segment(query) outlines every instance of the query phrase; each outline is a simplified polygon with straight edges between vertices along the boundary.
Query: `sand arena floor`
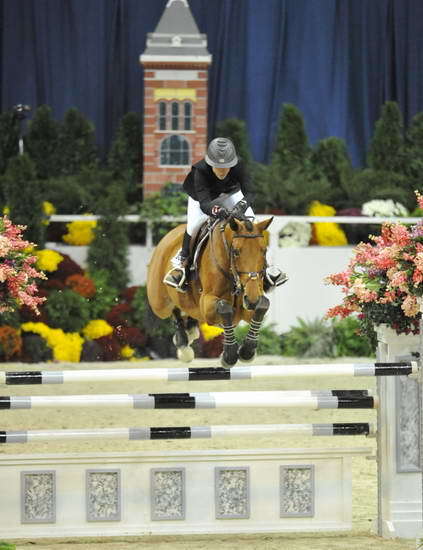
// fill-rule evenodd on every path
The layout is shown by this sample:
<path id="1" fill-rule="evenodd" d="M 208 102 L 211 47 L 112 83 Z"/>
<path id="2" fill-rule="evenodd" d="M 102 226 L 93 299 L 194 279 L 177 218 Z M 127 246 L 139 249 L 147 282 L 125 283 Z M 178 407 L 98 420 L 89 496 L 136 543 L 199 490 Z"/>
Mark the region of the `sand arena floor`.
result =
<path id="1" fill-rule="evenodd" d="M 240 535 L 218 536 L 211 535 L 170 537 L 166 536 L 94 539 L 64 539 L 15 541 L 16 549 L 59 550 L 134 550 L 138 549 L 171 550 L 282 550 L 374 550 L 402 550 L 416 548 L 415 540 L 384 540 L 371 533 L 372 523 L 377 514 L 376 461 L 357 457 L 353 459 L 353 531 L 344 533 Z M 97 412 L 91 409 L 69 410 L 49 409 L 2 411 L 2 429 L 91 428 L 145 425 L 165 426 L 178 425 L 289 423 L 376 421 L 376 410 L 311 410 L 264 408 L 243 409 L 241 422 L 238 409 L 202 410 L 144 410 L 141 422 L 139 411 L 128 409 L 103 409 Z M 337 377 L 303 378 L 299 376 L 295 378 L 250 381 L 162 382 L 135 383 L 131 382 L 78 384 L 35 386 L 7 386 L 7 395 L 37 395 L 107 393 L 147 393 L 224 391 L 326 389 L 375 389 L 375 378 L 357 378 Z M 297 435 L 281 439 L 266 437 L 261 439 L 205 440 L 137 441 L 56 442 L 21 445 L 17 444 L 0 447 L 0 453 L 16 454 L 21 453 L 112 452 L 117 451 L 218 449 L 342 447 L 368 447 L 376 451 L 376 440 L 362 436 L 306 438 Z M 181 364 L 171 359 L 151 362 L 67 364 L 66 369 L 175 367 Z M 254 364 L 306 363 L 329 362 L 321 359 L 308 361 L 273 357 L 259 357 Z M 61 365 L 14 364 L 2 364 L 2 370 L 62 369 Z M 217 366 L 217 361 L 197 360 L 190 365 Z M 359 362 L 356 358 L 352 359 L 344 358 L 341 362 Z M 373 362 L 363 358 L 360 362 Z"/>

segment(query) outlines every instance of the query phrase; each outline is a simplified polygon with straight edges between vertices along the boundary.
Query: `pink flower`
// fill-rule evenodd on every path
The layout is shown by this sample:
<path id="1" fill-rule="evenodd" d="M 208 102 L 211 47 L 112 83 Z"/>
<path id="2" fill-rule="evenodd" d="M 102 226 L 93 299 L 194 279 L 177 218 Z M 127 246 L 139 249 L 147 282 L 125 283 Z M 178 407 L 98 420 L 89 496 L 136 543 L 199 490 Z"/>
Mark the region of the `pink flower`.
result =
<path id="1" fill-rule="evenodd" d="M 391 226 L 391 232 L 393 239 L 394 243 L 401 247 L 407 246 L 411 240 L 410 234 L 406 226 L 400 224 L 396 224 Z"/>
<path id="2" fill-rule="evenodd" d="M 411 295 L 408 295 L 403 302 L 401 306 L 401 308 L 404 312 L 406 316 L 410 317 L 414 317 L 415 316 L 419 313 L 420 309 L 419 305 L 415 296 Z"/>
<path id="3" fill-rule="evenodd" d="M 418 287 L 421 282 L 422 284 L 423 280 L 423 272 L 419 269 L 415 269 L 413 273 L 412 280 L 414 284 L 414 287 Z"/>

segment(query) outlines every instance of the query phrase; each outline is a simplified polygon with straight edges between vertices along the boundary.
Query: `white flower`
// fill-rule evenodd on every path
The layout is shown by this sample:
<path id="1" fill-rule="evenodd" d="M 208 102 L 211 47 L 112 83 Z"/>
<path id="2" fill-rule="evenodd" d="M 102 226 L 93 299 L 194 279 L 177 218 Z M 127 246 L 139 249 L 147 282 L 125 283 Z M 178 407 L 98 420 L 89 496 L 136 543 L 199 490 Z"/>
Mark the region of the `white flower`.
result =
<path id="1" fill-rule="evenodd" d="M 310 223 L 296 222 L 288 222 L 281 231 L 279 235 L 279 247 L 295 247 L 308 246 L 312 233 L 312 228 Z"/>
<path id="2" fill-rule="evenodd" d="M 397 216 L 407 216 L 409 213 L 407 209 L 399 202 L 395 202 L 391 199 L 384 200 L 372 200 L 367 202 L 362 205 L 362 215 L 367 216 L 392 217 Z"/>

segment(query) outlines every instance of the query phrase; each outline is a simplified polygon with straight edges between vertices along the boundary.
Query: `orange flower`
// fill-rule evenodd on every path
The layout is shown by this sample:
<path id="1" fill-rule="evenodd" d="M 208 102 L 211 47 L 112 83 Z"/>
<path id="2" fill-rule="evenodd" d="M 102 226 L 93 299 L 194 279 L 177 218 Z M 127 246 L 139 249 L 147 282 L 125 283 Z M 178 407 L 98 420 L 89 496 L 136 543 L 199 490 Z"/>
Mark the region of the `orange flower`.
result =
<path id="1" fill-rule="evenodd" d="M 5 356 L 5 359 L 8 360 L 14 356 L 16 356 L 20 354 L 22 346 L 22 341 L 20 333 L 18 330 L 8 325 L 0 326 L 0 345 Z"/>
<path id="2" fill-rule="evenodd" d="M 94 282 L 89 278 L 79 274 L 74 274 L 67 277 L 65 282 L 66 286 L 70 287 L 74 291 L 84 297 L 89 298 L 93 296 L 96 292 L 96 288 Z"/>

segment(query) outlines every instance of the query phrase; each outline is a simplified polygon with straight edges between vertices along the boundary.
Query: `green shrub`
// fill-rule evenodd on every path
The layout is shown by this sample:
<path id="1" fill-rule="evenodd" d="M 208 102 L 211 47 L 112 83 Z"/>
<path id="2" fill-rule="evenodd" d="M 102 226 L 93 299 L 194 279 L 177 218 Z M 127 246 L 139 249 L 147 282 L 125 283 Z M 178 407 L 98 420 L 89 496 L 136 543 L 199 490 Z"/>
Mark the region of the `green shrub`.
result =
<path id="1" fill-rule="evenodd" d="M 391 199 L 402 204 L 412 210 L 416 203 L 411 180 L 402 174 L 389 171 L 368 169 L 364 169 L 355 173 L 352 179 L 349 193 L 350 201 L 361 207 L 363 203 L 375 199 Z"/>
<path id="2" fill-rule="evenodd" d="M 368 157 L 368 163 L 369 167 L 375 170 L 381 170 L 393 172 L 403 173 L 404 167 L 404 149 L 403 128 L 402 115 L 397 103 L 392 101 L 388 101 L 383 105 L 380 118 L 376 121 L 374 133 L 371 142 Z"/>
<path id="3" fill-rule="evenodd" d="M 10 211 L 9 216 L 13 223 L 25 225 L 24 238 L 43 247 L 45 242 L 45 225 L 42 224 L 44 218 L 40 185 L 38 180 L 36 179 L 34 163 L 26 153 L 15 157 L 9 161 L 6 173 L 3 177 L 4 187 L 5 201 Z"/>
<path id="4" fill-rule="evenodd" d="M 133 299 L 132 306 L 134 310 L 133 318 L 136 326 L 149 337 L 154 338 L 167 338 L 171 340 L 175 332 L 175 325 L 172 318 L 160 319 L 154 314 L 148 302 L 146 285 L 143 285 L 138 287 Z"/>
<path id="5" fill-rule="evenodd" d="M 36 110 L 32 119 L 29 123 L 28 132 L 26 136 L 25 142 L 27 150 L 36 167 L 37 177 L 44 180 L 57 175 L 59 171 L 58 158 L 58 146 L 60 131 L 60 124 L 53 119 L 52 110 L 48 105 L 41 105 Z"/>
<path id="6" fill-rule="evenodd" d="M 41 183 L 41 186 L 43 199 L 52 203 L 56 209 L 56 214 L 79 214 L 88 211 L 93 202 L 92 196 L 90 193 L 90 189 L 85 183 L 81 182 L 81 176 L 61 176 L 48 179 Z"/>
<path id="7" fill-rule="evenodd" d="M 108 285 L 120 290 L 127 286 L 129 279 L 129 272 L 128 268 L 129 264 L 128 255 L 129 243 L 127 223 L 123 222 L 118 219 L 120 215 L 125 215 L 128 207 L 122 189 L 117 185 L 108 187 L 104 197 L 99 202 L 97 206 L 97 211 L 101 216 L 94 231 L 95 237 L 89 247 L 88 254 L 88 260 L 89 272 L 94 273 L 98 270 L 105 270 L 108 274 Z"/>
<path id="8" fill-rule="evenodd" d="M 118 291 L 114 287 L 110 285 L 108 271 L 103 269 L 97 269 L 89 272 L 89 276 L 96 286 L 96 292 L 94 296 L 88 300 L 89 310 L 89 319 L 103 319 L 110 310 L 118 301 Z"/>
<path id="9" fill-rule="evenodd" d="M 0 541 L 0 550 L 16 550 L 16 546 L 13 544 L 12 544 L 5 542 Z"/>
<path id="10" fill-rule="evenodd" d="M 364 338 L 358 333 L 361 326 L 360 321 L 354 317 L 348 317 L 340 321 L 333 321 L 333 334 L 335 346 L 335 356 L 338 357 L 369 357 L 374 355 L 375 348 L 371 344 L 368 339 Z"/>
<path id="11" fill-rule="evenodd" d="M 298 326 L 291 327 L 289 332 L 283 335 L 282 345 L 283 355 L 287 356 L 304 357 L 334 357 L 336 352 L 334 341 L 333 326 L 324 320 L 316 319 L 312 321 L 308 321 L 298 318 Z"/>
<path id="12" fill-rule="evenodd" d="M 258 355 L 281 355 L 281 336 L 275 331 L 273 323 L 269 325 L 262 326 L 260 330 L 257 351 Z M 243 342 L 249 329 L 249 325 L 238 325 L 235 330 L 235 336 L 239 345 Z"/>
<path id="13" fill-rule="evenodd" d="M 78 332 L 88 323 L 90 316 L 90 308 L 87 300 L 79 294 L 69 289 L 57 290 L 51 292 L 46 302 L 45 308 L 49 319 L 49 326 L 56 328 L 60 328 L 66 332 Z"/>
<path id="14" fill-rule="evenodd" d="M 9 159 L 12 158 L 18 154 L 19 126 L 18 120 L 11 111 L 6 111 L 0 114 L 0 175 L 5 173 Z"/>

